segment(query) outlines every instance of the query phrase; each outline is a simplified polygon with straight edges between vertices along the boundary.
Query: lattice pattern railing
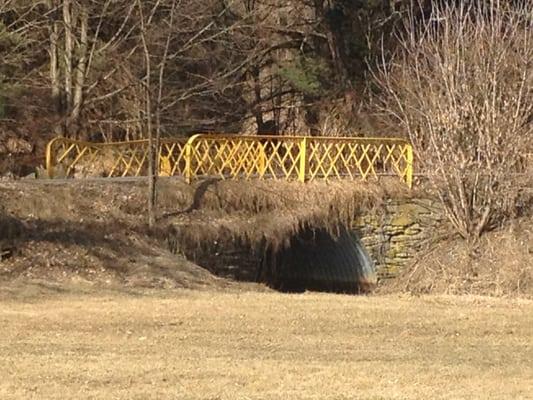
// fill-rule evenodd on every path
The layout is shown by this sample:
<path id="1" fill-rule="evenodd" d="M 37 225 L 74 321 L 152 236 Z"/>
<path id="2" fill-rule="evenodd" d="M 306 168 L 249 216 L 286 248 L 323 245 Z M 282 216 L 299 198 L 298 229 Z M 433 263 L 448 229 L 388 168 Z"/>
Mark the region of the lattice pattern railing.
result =
<path id="1" fill-rule="evenodd" d="M 291 180 L 340 179 L 345 178 L 366 180 L 383 176 L 397 176 L 411 187 L 413 174 L 413 154 L 412 147 L 406 140 L 385 138 L 351 138 L 279 136 L 197 135 L 191 138 L 185 147 L 190 161 L 186 170 L 186 175 L 189 180 L 197 176 L 219 176 L 223 178 L 238 178 L 242 179 L 265 178 Z"/>
<path id="2" fill-rule="evenodd" d="M 46 150 L 46 165 L 49 177 L 59 176 L 70 177 L 110 177 L 143 176 L 148 174 L 148 140 L 106 143 L 92 143 L 72 140 L 64 138 L 56 138 L 49 143 Z M 159 169 L 161 175 L 183 175 L 185 168 L 184 149 L 187 139 L 181 140 L 162 140 L 160 146 Z"/>
<path id="3" fill-rule="evenodd" d="M 396 176 L 408 185 L 412 186 L 413 168 L 413 153 L 411 145 L 406 140 L 385 138 L 340 138 L 297 136 L 256 136 L 199 134 L 185 140 L 162 140 L 159 151 L 159 175 L 172 176 L 184 176 L 189 182 L 199 176 L 216 176 L 226 179 L 245 179 L 262 178 L 303 181 L 321 179 L 359 179 L 366 180 L 383 176 Z M 100 144 L 81 142 L 57 137 L 47 146 L 47 165 L 49 176 L 101 176 L 108 177 L 141 176 L 147 174 L 148 144 L 146 140 Z"/>

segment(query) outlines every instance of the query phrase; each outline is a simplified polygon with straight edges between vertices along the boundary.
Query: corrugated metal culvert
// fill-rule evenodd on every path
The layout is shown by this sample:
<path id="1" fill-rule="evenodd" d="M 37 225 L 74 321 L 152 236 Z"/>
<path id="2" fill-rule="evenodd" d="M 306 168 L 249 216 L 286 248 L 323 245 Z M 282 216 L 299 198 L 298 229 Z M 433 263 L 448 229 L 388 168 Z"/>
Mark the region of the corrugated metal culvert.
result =
<path id="1" fill-rule="evenodd" d="M 377 277 L 374 263 L 356 234 L 343 227 L 336 238 L 324 229 L 307 229 L 292 237 L 290 241 L 290 246 L 276 252 L 271 251 L 266 253 L 262 269 L 263 279 L 276 289 L 283 291 L 298 292 L 306 290 L 313 290 L 352 293 L 359 293 L 371 290 L 377 284 Z"/>

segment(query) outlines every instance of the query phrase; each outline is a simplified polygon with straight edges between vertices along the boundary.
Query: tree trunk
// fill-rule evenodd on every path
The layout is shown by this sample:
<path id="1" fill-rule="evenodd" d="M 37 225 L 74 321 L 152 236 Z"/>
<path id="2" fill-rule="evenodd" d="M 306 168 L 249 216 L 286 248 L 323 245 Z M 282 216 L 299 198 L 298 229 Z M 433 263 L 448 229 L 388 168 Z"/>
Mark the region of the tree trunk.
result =
<path id="1" fill-rule="evenodd" d="M 50 27 L 50 32 L 49 36 L 50 44 L 49 50 L 50 56 L 50 75 L 52 98 L 54 110 L 57 114 L 61 112 L 61 97 L 60 78 L 58 62 L 58 50 L 59 28 L 59 24 L 54 15 L 52 24 Z M 52 0 L 48 0 L 48 10 L 53 11 L 56 5 Z"/>
<path id="2" fill-rule="evenodd" d="M 151 73 L 150 56 L 146 49 L 146 79 L 145 86 L 145 108 L 146 128 L 148 139 L 148 223 L 150 228 L 155 227 L 156 197 L 156 178 L 157 178 L 155 161 L 157 150 L 155 147 L 155 143 L 152 126 L 152 115 L 151 88 L 151 81 L 150 77 Z"/>
<path id="3" fill-rule="evenodd" d="M 156 200 L 156 181 L 157 177 L 156 166 L 156 160 L 157 152 L 152 127 L 152 118 L 151 114 L 152 110 L 149 85 L 146 90 L 146 112 L 147 122 L 146 127 L 148 135 L 148 140 L 149 144 L 148 155 L 149 162 L 148 167 L 148 207 L 149 227 L 152 228 L 155 226 Z"/>
<path id="4" fill-rule="evenodd" d="M 144 85 L 146 130 L 148 140 L 148 224 L 150 229 L 154 228 L 156 220 L 155 216 L 156 210 L 156 181 L 157 175 L 155 161 L 157 154 L 157 148 L 155 148 L 155 143 L 152 126 L 152 116 L 151 87 L 151 62 L 150 51 L 147 44 L 146 37 L 146 29 L 141 1 L 137 0 L 137 5 L 139 9 L 140 17 L 140 33 L 143 49 L 145 61 L 145 80 Z"/>
<path id="5" fill-rule="evenodd" d="M 80 13 L 79 13 L 81 29 L 78 60 L 75 77 L 73 104 L 72 112 L 69 117 L 70 121 L 69 125 L 79 125 L 80 114 L 83 102 L 84 87 L 87 64 L 88 38 L 88 13 L 85 6 L 81 6 Z"/>
<path id="6" fill-rule="evenodd" d="M 63 20 L 65 32 L 64 51 L 64 71 L 65 85 L 64 89 L 65 95 L 65 112 L 67 116 L 70 115 L 72 108 L 72 84 L 73 80 L 72 71 L 73 36 L 72 29 L 72 7 L 71 0 L 63 0 Z M 67 135 L 69 134 L 67 125 Z"/>
<path id="7" fill-rule="evenodd" d="M 52 103 L 53 111 L 58 115 L 62 115 L 62 104 L 59 62 L 59 50 L 58 45 L 60 28 L 57 16 L 57 3 L 53 0 L 48 0 L 46 4 L 52 16 L 51 17 L 52 21 L 49 30 L 49 59 L 50 57 L 49 73 L 51 89 Z M 64 130 L 61 123 L 54 126 L 54 134 L 58 136 L 64 136 Z"/>

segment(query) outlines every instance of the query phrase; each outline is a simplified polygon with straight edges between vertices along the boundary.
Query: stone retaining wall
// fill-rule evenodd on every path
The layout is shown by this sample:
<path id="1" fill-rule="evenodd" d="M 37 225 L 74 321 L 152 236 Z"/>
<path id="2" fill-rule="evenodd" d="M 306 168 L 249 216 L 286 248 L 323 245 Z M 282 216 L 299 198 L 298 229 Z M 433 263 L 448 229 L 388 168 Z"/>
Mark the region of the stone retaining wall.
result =
<path id="1" fill-rule="evenodd" d="M 399 273 L 401 269 L 411 263 L 416 253 L 427 246 L 438 234 L 443 225 L 443 215 L 438 205 L 434 201 L 423 199 L 404 199 L 402 200 L 390 200 L 380 209 L 357 216 L 351 227 L 359 236 L 375 263 L 378 274 L 381 278 L 392 277 Z"/>

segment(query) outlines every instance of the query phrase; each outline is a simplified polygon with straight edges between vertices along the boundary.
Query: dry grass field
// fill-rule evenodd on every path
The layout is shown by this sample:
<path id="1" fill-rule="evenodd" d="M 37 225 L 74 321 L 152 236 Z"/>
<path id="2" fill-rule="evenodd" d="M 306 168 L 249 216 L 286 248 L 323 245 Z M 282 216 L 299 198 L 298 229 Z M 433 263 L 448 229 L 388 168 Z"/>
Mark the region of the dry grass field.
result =
<path id="1" fill-rule="evenodd" d="M 107 292 L 87 294 L 66 293 L 21 299 L 5 297 L 0 304 L 0 399 L 472 399 L 533 399 L 533 300 L 472 297 L 355 297 L 325 294 L 284 295 L 279 293 L 234 291 L 183 291 L 124 294 Z"/>

